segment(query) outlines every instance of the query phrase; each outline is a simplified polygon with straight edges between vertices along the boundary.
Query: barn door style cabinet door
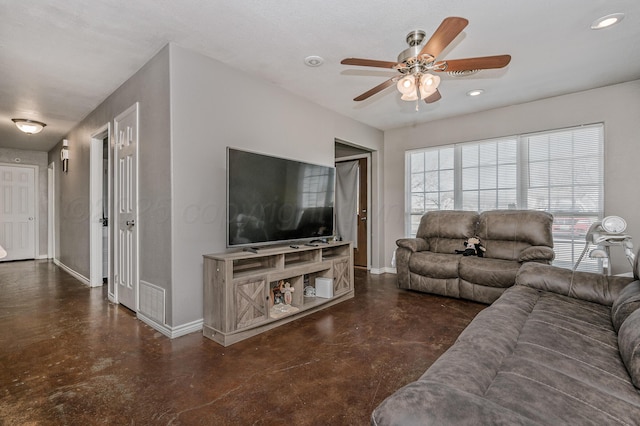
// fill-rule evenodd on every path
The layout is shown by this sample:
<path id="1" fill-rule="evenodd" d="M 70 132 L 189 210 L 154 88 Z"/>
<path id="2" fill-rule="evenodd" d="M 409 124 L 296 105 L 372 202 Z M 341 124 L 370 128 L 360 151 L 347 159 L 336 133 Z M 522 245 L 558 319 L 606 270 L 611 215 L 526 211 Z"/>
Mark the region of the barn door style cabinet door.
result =
<path id="1" fill-rule="evenodd" d="M 350 242 L 333 242 L 314 246 L 284 247 L 270 247 L 259 249 L 257 253 L 239 252 L 204 255 L 204 320 L 203 335 L 225 346 L 240 341 L 348 299 L 354 297 L 352 248 Z"/>

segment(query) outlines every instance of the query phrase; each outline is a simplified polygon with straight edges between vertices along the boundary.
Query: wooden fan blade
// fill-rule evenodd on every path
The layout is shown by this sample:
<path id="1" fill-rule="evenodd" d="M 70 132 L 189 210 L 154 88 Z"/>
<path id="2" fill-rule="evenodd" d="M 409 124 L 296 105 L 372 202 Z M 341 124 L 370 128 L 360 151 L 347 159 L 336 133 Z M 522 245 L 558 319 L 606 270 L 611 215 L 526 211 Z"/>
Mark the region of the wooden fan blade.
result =
<path id="1" fill-rule="evenodd" d="M 495 56 L 490 56 L 473 58 L 469 58 L 453 60 L 448 60 L 444 61 L 446 64 L 444 71 L 461 71 L 472 70 L 491 69 L 502 68 L 509 64 L 511 59 L 511 55 L 499 55 Z"/>
<path id="2" fill-rule="evenodd" d="M 433 103 L 441 99 L 442 96 L 438 90 L 435 91 L 435 92 L 424 99 L 425 103 Z"/>
<path id="3" fill-rule="evenodd" d="M 398 64 L 395 62 L 383 61 L 366 59 L 354 58 L 346 58 L 341 61 L 341 64 L 348 65 L 365 66 L 385 68 L 393 68 Z"/>
<path id="4" fill-rule="evenodd" d="M 428 54 L 435 58 L 441 53 L 468 24 L 468 20 L 460 17 L 446 17 L 420 52 L 420 54 Z"/>
<path id="5" fill-rule="evenodd" d="M 388 80 L 375 87 L 355 98 L 354 97 L 354 101 L 361 101 L 366 99 L 373 95 L 394 84 L 395 84 L 395 78 L 392 78 Z"/>

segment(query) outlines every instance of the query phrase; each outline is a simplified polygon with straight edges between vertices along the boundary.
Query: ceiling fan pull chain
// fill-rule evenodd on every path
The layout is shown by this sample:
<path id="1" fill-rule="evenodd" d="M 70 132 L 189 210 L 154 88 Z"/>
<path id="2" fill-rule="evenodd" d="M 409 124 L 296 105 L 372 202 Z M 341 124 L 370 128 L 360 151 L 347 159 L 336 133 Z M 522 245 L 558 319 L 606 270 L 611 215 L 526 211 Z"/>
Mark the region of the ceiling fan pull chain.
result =
<path id="1" fill-rule="evenodd" d="M 416 112 L 419 112 L 419 104 L 420 104 L 419 100 L 420 99 L 416 100 L 416 104 L 415 109 Z"/>

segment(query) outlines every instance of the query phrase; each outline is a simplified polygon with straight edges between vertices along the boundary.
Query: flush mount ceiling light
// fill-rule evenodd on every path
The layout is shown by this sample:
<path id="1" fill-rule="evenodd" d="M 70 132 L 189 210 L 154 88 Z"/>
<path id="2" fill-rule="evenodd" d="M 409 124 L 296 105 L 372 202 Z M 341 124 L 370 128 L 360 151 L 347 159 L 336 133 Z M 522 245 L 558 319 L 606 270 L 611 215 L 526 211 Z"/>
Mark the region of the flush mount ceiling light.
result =
<path id="1" fill-rule="evenodd" d="M 18 129 L 27 134 L 36 134 L 42 131 L 46 124 L 38 121 L 27 119 L 12 119 Z"/>
<path id="2" fill-rule="evenodd" d="M 597 19 L 592 23 L 590 28 L 594 30 L 602 29 L 610 27 L 622 21 L 624 17 L 624 13 L 614 13 L 601 17 Z"/>
<path id="3" fill-rule="evenodd" d="M 315 56 L 309 56 L 304 59 L 304 61 L 307 66 L 314 67 L 318 67 L 324 63 L 324 59 L 322 57 L 313 55 Z"/>
<path id="4" fill-rule="evenodd" d="M 484 93 L 484 90 L 482 89 L 474 89 L 476 90 L 472 90 L 466 93 L 467 95 L 468 96 L 473 97 L 478 96 Z"/>

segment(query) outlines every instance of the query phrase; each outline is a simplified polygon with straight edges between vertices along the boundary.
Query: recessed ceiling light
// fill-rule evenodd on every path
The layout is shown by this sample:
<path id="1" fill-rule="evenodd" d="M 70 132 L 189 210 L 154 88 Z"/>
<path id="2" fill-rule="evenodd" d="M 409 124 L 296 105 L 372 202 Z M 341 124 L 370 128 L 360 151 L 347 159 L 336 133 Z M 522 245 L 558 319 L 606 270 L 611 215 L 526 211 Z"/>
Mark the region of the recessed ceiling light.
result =
<path id="1" fill-rule="evenodd" d="M 311 67 L 317 67 L 323 64 L 324 63 L 324 59 L 322 57 L 313 55 L 315 56 L 309 56 L 304 59 L 305 64 Z"/>
<path id="2" fill-rule="evenodd" d="M 602 29 L 607 28 L 611 26 L 620 22 L 624 17 L 624 13 L 614 13 L 601 17 L 597 19 L 592 23 L 590 28 L 594 30 Z"/>
<path id="3" fill-rule="evenodd" d="M 484 93 L 484 90 L 482 89 L 475 89 L 466 93 L 467 95 L 473 97 L 478 96 Z"/>

